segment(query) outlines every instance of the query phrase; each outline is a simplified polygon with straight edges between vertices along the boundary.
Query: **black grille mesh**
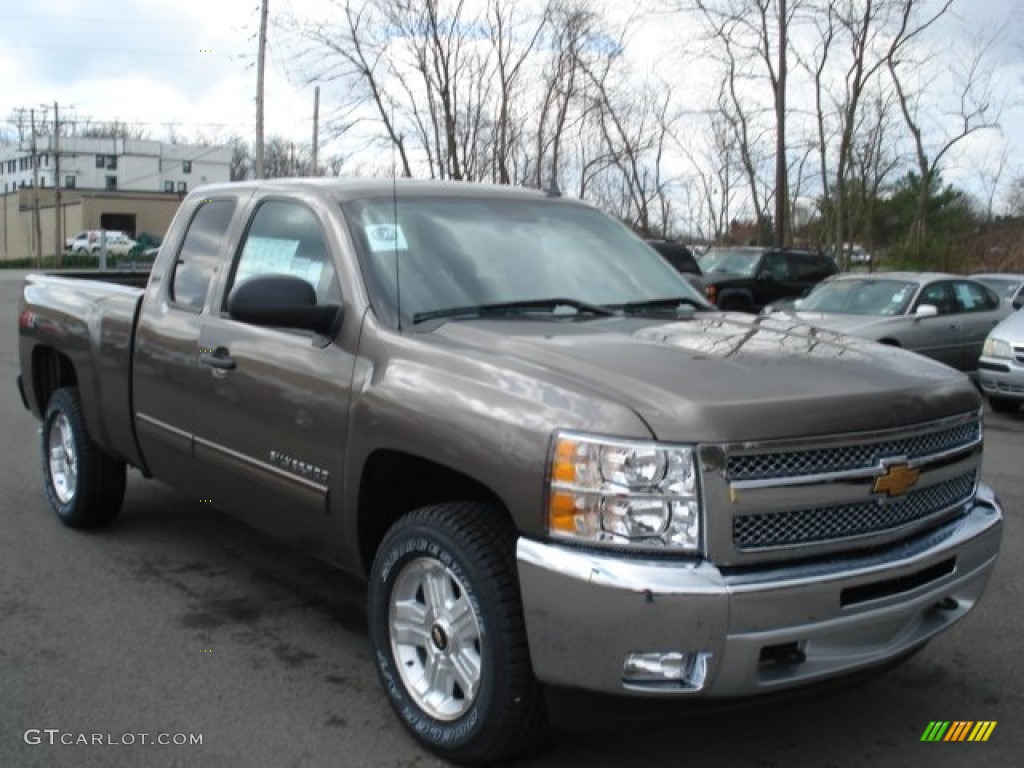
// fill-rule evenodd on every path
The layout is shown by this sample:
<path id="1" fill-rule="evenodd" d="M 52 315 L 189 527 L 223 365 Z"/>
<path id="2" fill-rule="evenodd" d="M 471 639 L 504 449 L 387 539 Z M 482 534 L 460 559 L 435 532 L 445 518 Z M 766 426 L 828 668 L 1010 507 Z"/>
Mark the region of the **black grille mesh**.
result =
<path id="1" fill-rule="evenodd" d="M 913 491 L 896 501 L 888 503 L 869 501 L 853 504 L 741 516 L 733 519 L 733 539 L 737 551 L 827 542 L 862 535 L 884 532 L 918 520 L 968 501 L 973 493 L 977 478 L 977 471 L 972 471 L 966 474 L 932 486 Z"/>
<path id="2" fill-rule="evenodd" d="M 728 479 L 732 481 L 794 477 L 869 468 L 878 465 L 882 457 L 901 457 L 914 458 L 923 457 L 971 445 L 980 439 L 981 421 L 975 421 L 929 433 L 862 444 L 796 451 L 730 456 L 727 466 Z"/>

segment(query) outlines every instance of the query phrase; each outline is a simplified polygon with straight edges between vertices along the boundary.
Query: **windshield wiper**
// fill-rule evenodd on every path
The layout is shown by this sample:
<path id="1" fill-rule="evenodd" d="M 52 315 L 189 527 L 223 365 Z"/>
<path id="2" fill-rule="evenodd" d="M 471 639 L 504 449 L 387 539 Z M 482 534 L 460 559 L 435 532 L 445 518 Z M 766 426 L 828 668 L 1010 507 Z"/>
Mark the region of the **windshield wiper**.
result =
<path id="1" fill-rule="evenodd" d="M 585 314 L 600 316 L 612 316 L 616 314 L 614 309 L 571 298 L 556 297 L 550 298 L 525 300 L 447 308 L 413 314 L 413 323 L 417 324 L 433 319 L 466 317 L 475 318 L 496 315 L 513 315 L 532 310 L 546 310 L 554 314 L 559 307 L 568 307 L 576 310 L 576 315 Z"/>
<path id="2" fill-rule="evenodd" d="M 612 306 L 612 308 L 619 310 L 626 314 L 634 314 L 643 312 L 647 310 L 656 310 L 660 309 L 671 310 L 678 310 L 684 305 L 691 307 L 696 310 L 704 310 L 713 309 L 709 304 L 690 297 L 671 297 L 658 299 L 637 301 Z"/>

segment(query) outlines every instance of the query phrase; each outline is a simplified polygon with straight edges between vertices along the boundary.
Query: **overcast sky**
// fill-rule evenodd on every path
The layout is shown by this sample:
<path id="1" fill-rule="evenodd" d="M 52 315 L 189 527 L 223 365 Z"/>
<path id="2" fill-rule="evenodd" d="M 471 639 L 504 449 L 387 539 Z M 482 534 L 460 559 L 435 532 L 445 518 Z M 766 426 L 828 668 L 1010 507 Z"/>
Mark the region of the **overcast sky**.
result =
<path id="1" fill-rule="evenodd" d="M 255 62 L 260 0 L 3 0 L 0 12 L 0 120 L 6 120 L 13 110 L 60 103 L 62 118 L 104 120 L 118 119 L 145 124 L 155 138 L 165 138 L 171 126 L 186 141 L 199 133 L 214 139 L 237 133 L 251 141 L 255 128 Z M 1018 73 L 1007 80 L 1008 97 L 1019 104 L 1004 115 L 1003 136 L 989 134 L 975 138 L 971 146 L 972 158 L 1012 147 L 1011 164 L 1024 171 L 1024 116 L 1019 106 L 1024 100 L 1024 0 L 956 0 L 958 19 L 946 19 L 941 32 L 948 40 L 947 50 L 953 58 L 967 50 L 974 35 L 1004 30 L 997 57 L 1008 70 Z M 313 87 L 302 82 L 283 31 L 271 27 L 267 74 L 266 135 L 282 134 L 298 142 L 311 140 Z M 694 32 L 674 16 L 650 21 L 650 44 L 635 47 L 663 65 L 671 65 L 672 47 L 683 46 Z M 272 19 L 294 13 L 307 16 L 323 15 L 325 0 L 270 0 Z M 949 174 L 955 178 L 971 173 L 968 162 Z M 330 94 L 324 91 L 321 112 L 330 111 Z M 687 89 L 695 88 L 693 68 L 687 70 Z"/>
<path id="2" fill-rule="evenodd" d="M 0 119 L 6 119 L 12 110 L 61 103 L 62 117 L 101 120 L 118 119 L 146 124 L 157 138 L 163 138 L 171 124 L 186 139 L 199 132 L 209 135 L 236 133 L 251 139 L 254 133 L 256 76 L 256 35 L 259 23 L 259 0 L 36 0 L 26 4 L 4 0 L 0 14 Z M 288 57 L 275 49 L 272 33 L 267 78 L 267 134 L 283 133 L 308 139 L 311 132 L 313 93 L 285 69 Z M 292 4 L 285 0 L 272 0 L 271 7 L 282 10 Z M 291 0 L 301 7 L 303 0 Z"/>

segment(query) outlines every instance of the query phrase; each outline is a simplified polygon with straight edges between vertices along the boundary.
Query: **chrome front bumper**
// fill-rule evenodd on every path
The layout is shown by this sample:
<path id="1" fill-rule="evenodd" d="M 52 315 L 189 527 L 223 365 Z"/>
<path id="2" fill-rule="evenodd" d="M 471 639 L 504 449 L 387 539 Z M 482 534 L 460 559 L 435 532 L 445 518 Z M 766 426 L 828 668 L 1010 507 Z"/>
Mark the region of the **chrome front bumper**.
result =
<path id="1" fill-rule="evenodd" d="M 518 541 L 517 558 L 533 670 L 542 682 L 596 692 L 639 696 L 740 697 L 813 683 L 878 666 L 914 649 L 964 616 L 982 595 L 999 551 L 1003 513 L 993 493 L 982 485 L 968 514 L 915 540 L 870 556 L 837 559 L 800 566 L 776 566 L 723 572 L 710 563 L 636 559 L 523 539 Z M 696 686 L 626 681 L 623 674 L 626 656 L 639 653 L 706 654 L 707 672 Z"/>
<path id="2" fill-rule="evenodd" d="M 1015 359 L 1008 360 L 982 357 L 979 361 L 978 376 L 980 385 L 984 393 L 991 396 L 1024 400 L 1024 366 Z"/>

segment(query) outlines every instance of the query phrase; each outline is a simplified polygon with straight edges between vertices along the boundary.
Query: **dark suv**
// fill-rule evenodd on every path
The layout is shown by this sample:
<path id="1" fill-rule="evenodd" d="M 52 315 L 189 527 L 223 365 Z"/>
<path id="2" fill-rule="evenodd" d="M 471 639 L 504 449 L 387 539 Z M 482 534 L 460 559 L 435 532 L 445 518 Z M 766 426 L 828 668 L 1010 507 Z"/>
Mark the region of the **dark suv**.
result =
<path id="1" fill-rule="evenodd" d="M 647 239 L 646 243 L 655 250 L 693 286 L 703 295 L 706 289 L 701 270 L 690 248 L 684 244 L 674 240 L 658 239 Z"/>
<path id="2" fill-rule="evenodd" d="M 757 247 L 739 247 L 723 246 L 710 248 L 699 260 L 706 288 L 705 292 L 708 300 L 724 310 L 758 312 L 767 304 L 781 300 L 800 297 L 821 281 L 839 271 L 834 260 L 829 256 L 811 251 Z"/>

